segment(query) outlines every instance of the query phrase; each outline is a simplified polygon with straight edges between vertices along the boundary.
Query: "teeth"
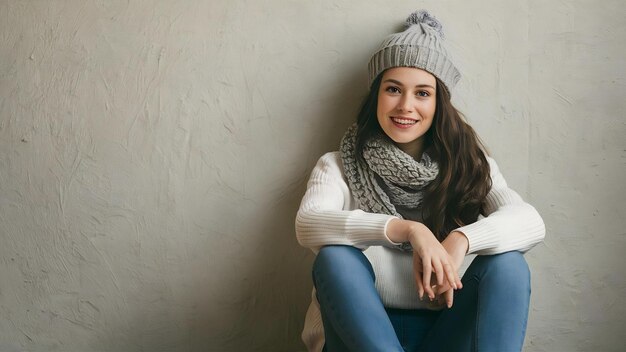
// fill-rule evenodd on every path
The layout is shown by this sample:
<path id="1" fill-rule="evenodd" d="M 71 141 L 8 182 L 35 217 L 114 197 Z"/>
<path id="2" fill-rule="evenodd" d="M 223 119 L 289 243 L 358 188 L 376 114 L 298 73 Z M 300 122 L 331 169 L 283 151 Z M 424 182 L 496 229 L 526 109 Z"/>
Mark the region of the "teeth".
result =
<path id="1" fill-rule="evenodd" d="M 417 121 L 409 119 L 396 118 L 392 118 L 393 121 L 400 124 L 407 125 L 411 125 L 417 123 Z"/>

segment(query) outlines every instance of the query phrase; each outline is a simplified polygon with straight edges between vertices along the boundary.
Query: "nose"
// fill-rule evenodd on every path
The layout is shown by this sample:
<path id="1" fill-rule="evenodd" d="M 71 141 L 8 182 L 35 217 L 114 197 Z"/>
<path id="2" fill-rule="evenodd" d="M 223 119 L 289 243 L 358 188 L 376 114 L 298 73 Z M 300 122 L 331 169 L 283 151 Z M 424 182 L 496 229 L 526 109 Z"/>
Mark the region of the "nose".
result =
<path id="1" fill-rule="evenodd" d="M 398 102 L 398 104 L 397 109 L 404 112 L 411 112 L 412 110 L 412 101 L 411 96 L 407 94 L 403 94 Z"/>

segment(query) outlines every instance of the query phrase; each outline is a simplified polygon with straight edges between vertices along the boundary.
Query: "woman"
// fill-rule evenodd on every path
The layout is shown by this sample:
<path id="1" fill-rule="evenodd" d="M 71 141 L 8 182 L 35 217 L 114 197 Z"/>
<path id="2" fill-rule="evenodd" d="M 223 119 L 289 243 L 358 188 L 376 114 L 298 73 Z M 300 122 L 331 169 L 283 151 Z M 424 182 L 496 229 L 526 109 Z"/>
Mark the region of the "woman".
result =
<path id="1" fill-rule="evenodd" d="M 461 77 L 443 46 L 441 24 L 425 11 L 418 11 L 407 18 L 407 30 L 389 36 L 369 62 L 370 93 L 365 100 L 355 124 L 344 134 L 339 151 L 322 156 L 313 170 L 296 221 L 298 242 L 318 254 L 313 266 L 314 290 L 302 337 L 309 351 L 520 351 L 524 340 L 530 295 L 530 274 L 522 254 L 543 239 L 545 232 L 543 221 L 536 211 L 508 187 L 494 160 L 488 157 L 475 133 L 450 103 L 450 91 Z M 462 280 L 460 276 L 471 260 Z"/>

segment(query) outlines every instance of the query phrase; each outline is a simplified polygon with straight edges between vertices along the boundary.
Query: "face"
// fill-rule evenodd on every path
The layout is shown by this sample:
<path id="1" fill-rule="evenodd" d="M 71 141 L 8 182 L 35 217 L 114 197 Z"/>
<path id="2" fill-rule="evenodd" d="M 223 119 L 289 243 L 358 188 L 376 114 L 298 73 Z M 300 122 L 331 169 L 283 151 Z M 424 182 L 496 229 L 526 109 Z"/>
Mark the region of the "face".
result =
<path id="1" fill-rule="evenodd" d="M 377 119 L 382 129 L 396 144 L 402 150 L 417 159 L 422 156 L 424 142 L 424 135 L 430 128 L 433 122 L 436 104 L 436 80 L 433 75 L 421 69 L 409 67 L 397 67 L 386 70 L 383 74 L 378 94 Z"/>

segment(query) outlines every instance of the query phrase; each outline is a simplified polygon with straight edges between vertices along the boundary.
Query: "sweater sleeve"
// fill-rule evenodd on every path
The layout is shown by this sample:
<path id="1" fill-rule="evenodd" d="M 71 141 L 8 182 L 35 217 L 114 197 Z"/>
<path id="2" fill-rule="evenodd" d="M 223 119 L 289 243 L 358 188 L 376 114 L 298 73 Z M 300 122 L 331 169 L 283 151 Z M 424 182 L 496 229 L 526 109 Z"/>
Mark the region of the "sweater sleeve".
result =
<path id="1" fill-rule="evenodd" d="M 492 158 L 488 158 L 491 170 L 492 187 L 486 198 L 485 211 L 485 216 L 473 223 L 455 230 L 465 234 L 469 242 L 468 254 L 489 255 L 515 250 L 526 252 L 544 239 L 545 235 L 545 226 L 541 217 L 532 205 L 527 203 L 513 190 L 509 188 L 496 163 Z"/>
<path id="2" fill-rule="evenodd" d="M 307 185 L 307 189 L 297 213 L 295 224 L 297 240 L 303 246 L 311 249 L 316 253 L 322 246 L 331 244 L 350 245 L 362 249 L 376 245 L 392 247 L 399 245 L 390 240 L 386 235 L 386 228 L 389 221 L 396 217 L 384 214 L 367 213 L 361 210 L 348 210 L 351 199 L 350 193 L 347 185 L 343 178 L 343 173 L 340 164 L 339 153 L 328 153 L 321 157 L 313 170 Z"/>

